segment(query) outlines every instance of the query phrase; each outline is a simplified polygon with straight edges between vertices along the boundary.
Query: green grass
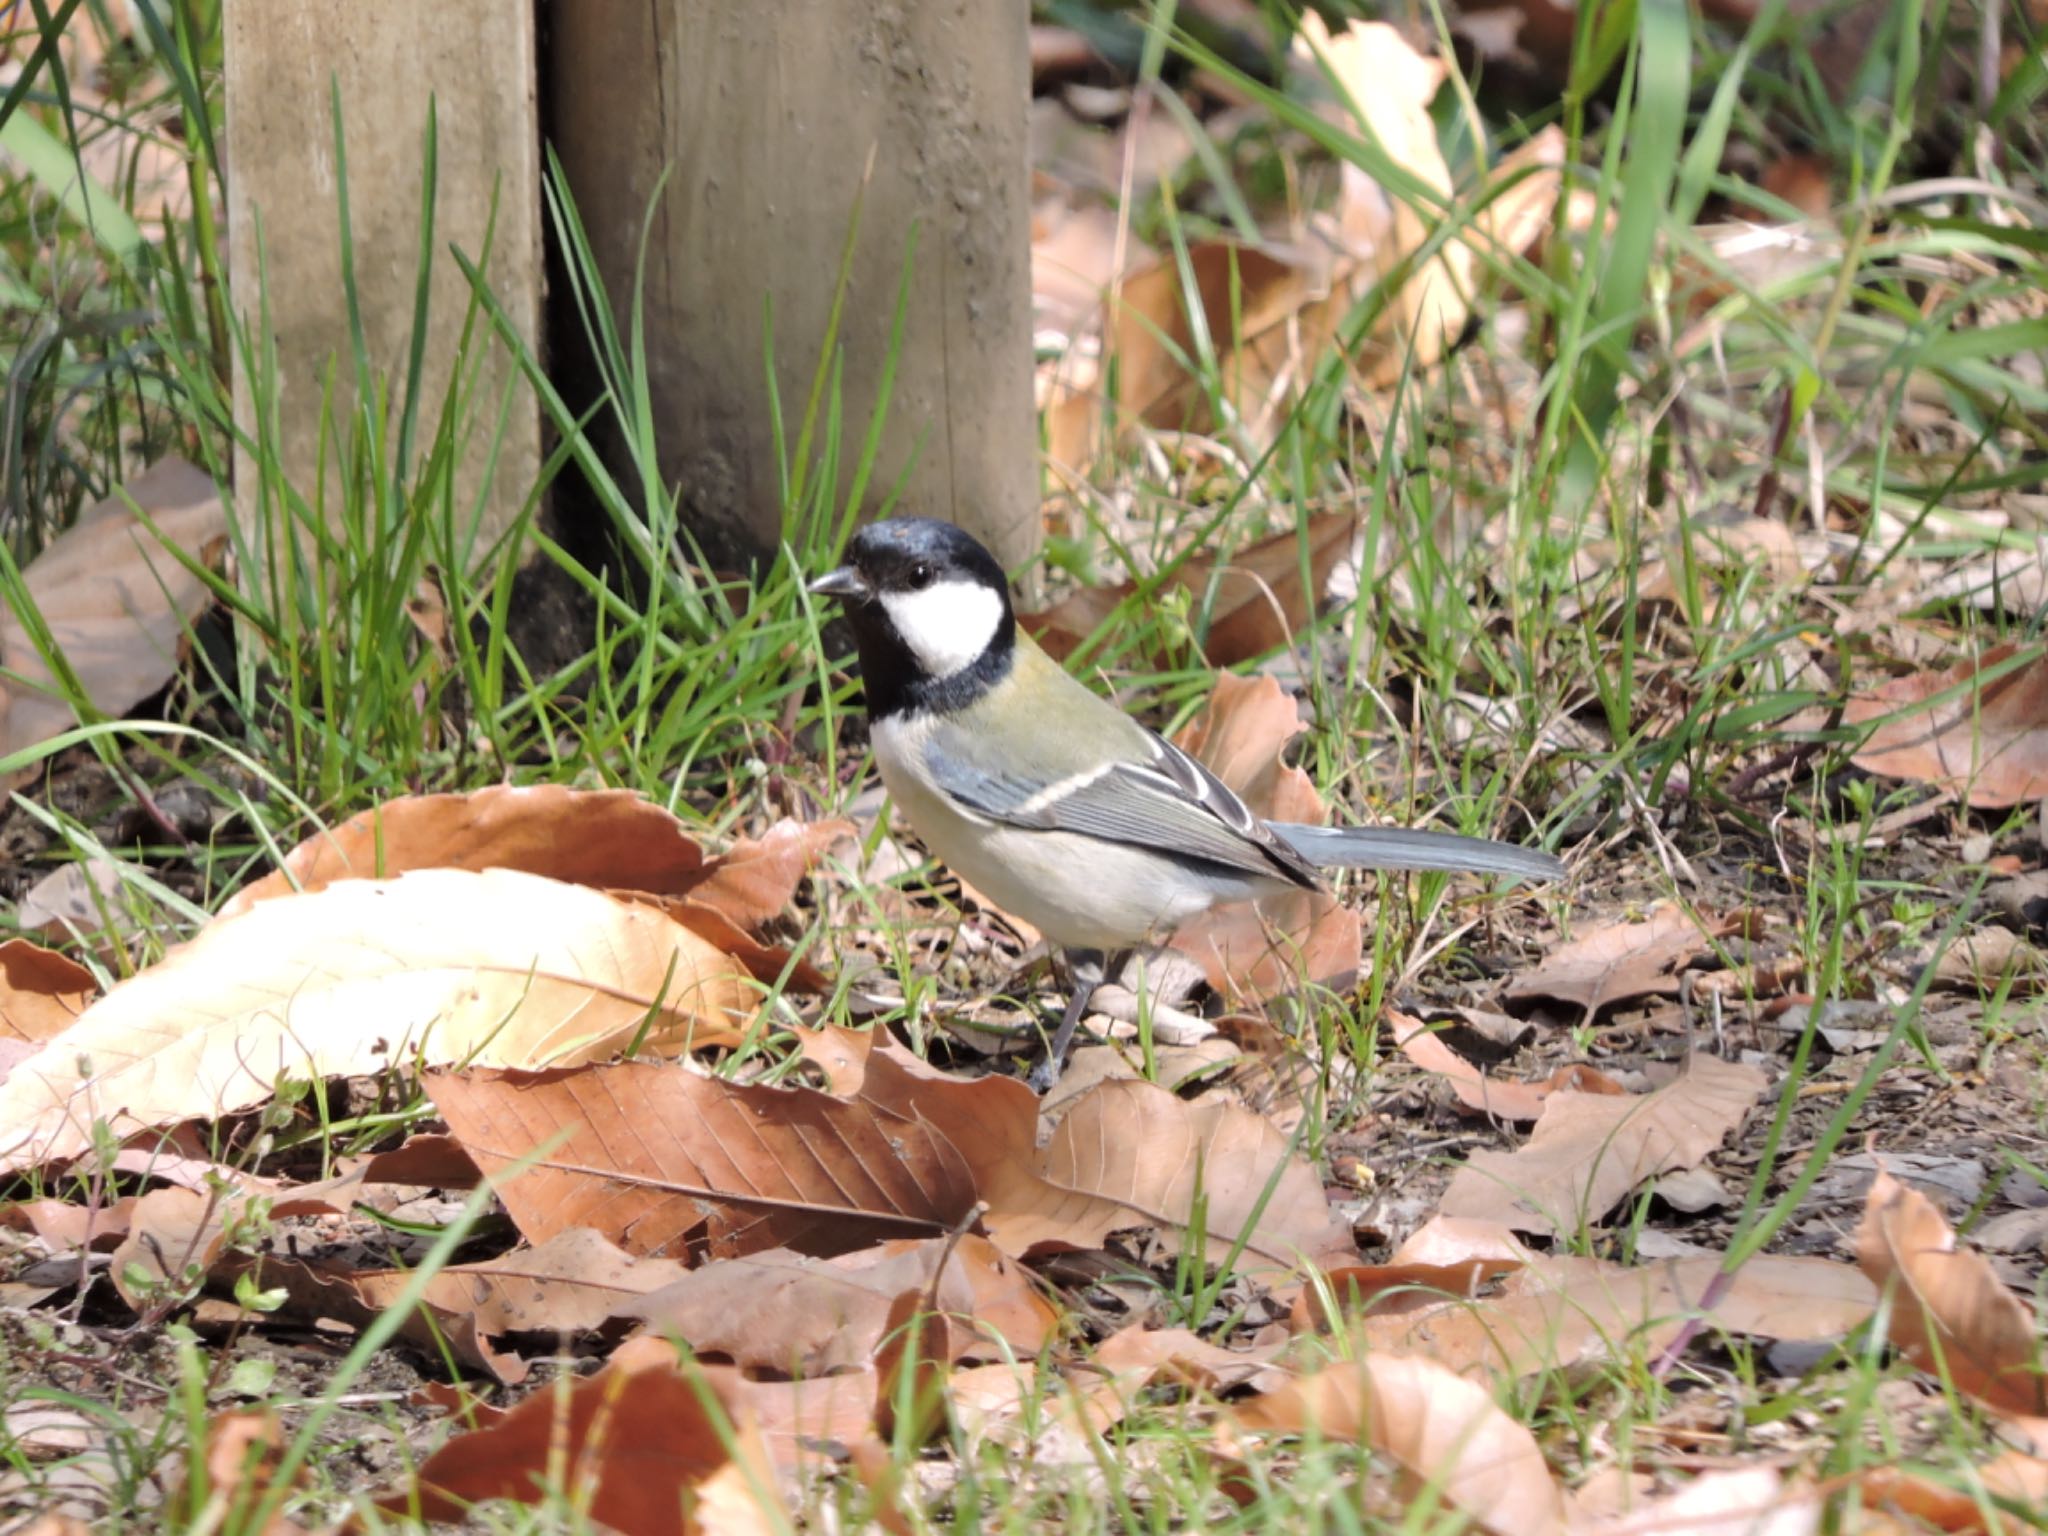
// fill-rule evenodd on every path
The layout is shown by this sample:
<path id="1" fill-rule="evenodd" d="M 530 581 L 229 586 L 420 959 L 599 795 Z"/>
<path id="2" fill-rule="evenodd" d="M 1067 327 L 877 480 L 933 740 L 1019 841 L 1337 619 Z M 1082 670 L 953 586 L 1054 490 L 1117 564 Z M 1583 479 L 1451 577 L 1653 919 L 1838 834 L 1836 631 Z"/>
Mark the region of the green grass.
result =
<path id="1" fill-rule="evenodd" d="M 1499 914 L 1436 879 L 1362 881 L 1371 976 L 1359 997 L 1311 999 L 1298 1023 L 1323 1068 L 1300 1139 L 1317 1156 L 1370 1108 L 1380 1012 L 1422 973 L 1447 989 L 1478 981 L 1533 953 L 1535 926 L 1660 893 L 1778 913 L 1821 1002 L 1867 996 L 1895 909 L 1935 906 L 1925 935 L 1945 947 L 1973 921 L 1974 888 L 1927 884 L 1825 838 L 1781 863 L 1773 823 L 1785 811 L 1827 832 L 1882 813 L 1889 791 L 1841 781 L 1843 730 L 1807 717 L 1882 646 L 1825 629 L 1829 611 L 1709 548 L 1703 528 L 1759 507 L 1809 533 L 1834 524 L 1829 580 L 1846 602 L 1918 559 L 1964 559 L 2022 539 L 1971 516 L 2040 485 L 2048 438 L 2044 90 L 2038 53 L 1982 101 L 1939 86 L 1964 18 L 1898 0 L 1851 95 L 1835 96 L 1806 56 L 1811 24 L 1770 6 L 1746 41 L 1703 28 L 1674 0 L 1583 8 L 1566 86 L 1543 119 L 1494 121 L 1496 153 L 1553 119 L 1606 237 L 1561 238 L 1496 270 L 1469 346 L 1387 398 L 1365 398 L 1332 352 L 1266 444 L 1234 430 L 1214 335 L 1185 358 L 1232 454 L 1224 471 L 1130 447 L 1062 500 L 1054 569 L 1137 579 L 1137 590 L 1081 652 L 1077 669 L 1164 729 L 1184 723 L 1206 697 L 1213 599 L 1159 600 L 1182 561 L 1346 508 L 1361 517 L 1365 595 L 1315 629 L 1302 762 L 1341 814 L 1416 820 L 1579 850 L 1576 886 Z M 482 548 L 455 484 L 465 444 L 495 444 L 499 403 L 464 384 L 430 395 L 419 356 L 337 358 L 323 425 L 332 485 L 294 484 L 279 453 L 277 367 L 260 304 L 246 326 L 226 303 L 215 144 L 221 127 L 218 0 L 175 0 L 146 16 L 109 113 L 83 113 L 55 55 L 36 52 L 0 105 L 1 586 L 20 608 L 19 570 L 91 500 L 164 451 L 187 452 L 224 480 L 238 449 L 250 463 L 225 642 L 202 643 L 159 719 L 104 721 L 80 698 L 80 730 L 0 763 L 40 771 L 82 747 L 131 784 L 197 783 L 235 816 L 205 847 L 106 847 L 92 820 L 26 788 L 12 816 L 46 833 L 36 869 L 111 853 L 150 958 L 308 831 L 391 795 L 516 780 L 628 785 L 718 834 L 759 821 L 789 789 L 830 812 L 864 781 L 829 638 L 802 585 L 896 489 L 876 478 L 883 397 L 864 420 L 844 401 L 836 336 L 823 339 L 805 398 L 774 402 L 786 520 L 777 556 L 741 577 L 709 572 L 660 473 L 642 313 L 614 314 L 567 188 L 550 174 L 546 214 L 603 393 L 592 403 L 563 399 L 482 279 L 487 251 L 451 251 L 434 226 L 436 123 L 427 109 L 416 293 L 451 262 L 471 280 L 454 379 L 473 380 L 486 349 L 510 345 L 557 442 L 508 535 Z M 897 1444 L 898 1470 L 927 1473 L 924 1525 L 972 1529 L 1456 1530 L 1440 1509 L 1360 1507 L 1369 1459 L 1354 1446 L 1307 1442 L 1253 1458 L 1247 1506 L 1229 1499 L 1202 1420 L 1162 1390 L 1070 1467 L 948 1432 L 937 1457 Z M 1664 1418 L 1711 1400 L 1732 1457 L 1794 1449 L 1825 1477 L 1906 1456 L 1960 1480 L 1988 1442 L 1967 1411 L 1909 1432 L 1894 1409 L 1910 1371 L 1866 1340 L 1788 1380 L 1739 1341 L 1702 1341 L 1674 1371 L 1628 1349 L 1606 1365 L 1501 1389 L 1560 1467 L 1661 1466 Z M 1315 110 L 1316 80 L 1256 76 L 1163 5 L 1129 17 L 1141 90 L 1190 65 L 1230 81 L 1259 119 L 1131 214 L 1175 262 L 1305 162 L 1349 161 L 1439 221 L 1424 258 L 1471 225 L 1477 198 L 1437 199 L 1383 148 Z M 139 1387 L 81 1343 L 37 1337 L 0 1363 L 0 1405 L 59 1404 L 99 1422 L 116 1474 L 117 1524 L 199 1530 L 203 1496 L 146 1513 L 150 1477 L 200 1447 L 226 1378 L 188 1339 Z M 1813 1074 L 1814 1032 L 1800 1036 L 1747 1189 L 1730 1264 L 1776 1240 L 1830 1154 L 1873 1130 L 1872 1093 L 1888 1065 L 1930 1055 L 1923 978 L 1812 1144 L 1790 1157 L 1791 1116 Z M 1812 145 L 1842 167 L 1845 198 L 1810 260 L 1771 273 L 1740 266 L 1695 221 L 1712 201 L 1757 196 L 1725 160 Z M 188 215 L 164 231 L 136 218 L 133 188 L 80 178 L 85 146 L 169 120 L 192 155 Z M 321 1426 L 384 1339 L 373 1329 L 317 1397 L 283 1404 L 312 1519 L 356 1493 Z M 530 557 L 558 576 L 590 614 L 587 644 L 556 666 L 521 652 L 515 570 Z M 986 977 L 933 969 L 901 934 L 872 945 L 918 1035 Z M 2038 621 L 1946 601 L 1916 608 L 1972 644 L 2037 639 Z M 599 519 L 600 560 L 545 531 L 537 512 L 553 488 L 571 485 Z M 1184 1267 L 1168 1303 L 1190 1325 L 1213 1314 L 1223 1277 Z M 1984 187 L 1941 187 L 1961 145 L 1983 130 L 1999 147 Z M 866 1520 L 870 1495 L 850 1476 L 809 1490 L 814 1509 Z M 488 1516 L 493 1530 L 576 1529 L 561 1503 Z M 100 9 L 35 0 L 11 14 L 28 37 Z M 450 616 L 444 650 L 405 617 L 427 583 Z M 58 1466 L 0 1440 L 0 1470 L 45 1487 Z M 227 379 L 252 380 L 254 431 L 236 427 Z M 850 231 L 832 311 L 904 297 L 848 294 Z M 1649 560 L 1669 562 L 1672 596 L 1640 600 Z M 411 1429 L 389 1405 L 351 1414 L 406 1441 Z M 348 109 L 334 104 L 334 154 L 347 193 Z M 1388 296 L 1357 305 L 1342 334 L 1368 335 Z M 386 1121 L 308 1132 L 343 1148 Z M 259 1530 L 261 1511 L 237 1508 L 217 1530 Z M 902 230 L 907 286 L 925 231 Z M 1760 798 L 1746 773 L 1782 758 Z"/>

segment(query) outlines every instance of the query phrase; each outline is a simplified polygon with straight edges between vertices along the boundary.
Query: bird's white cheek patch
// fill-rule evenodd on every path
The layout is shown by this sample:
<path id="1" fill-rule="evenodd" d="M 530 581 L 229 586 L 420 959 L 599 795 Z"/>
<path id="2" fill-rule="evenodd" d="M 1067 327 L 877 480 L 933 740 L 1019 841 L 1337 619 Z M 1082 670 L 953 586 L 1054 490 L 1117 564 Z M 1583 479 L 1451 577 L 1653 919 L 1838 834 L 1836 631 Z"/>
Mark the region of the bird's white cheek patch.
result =
<path id="1" fill-rule="evenodd" d="M 888 594 L 881 599 L 895 629 L 928 677 L 947 677 L 972 663 L 981 655 L 1001 623 L 1003 595 L 981 583 L 947 580 L 919 591 Z"/>

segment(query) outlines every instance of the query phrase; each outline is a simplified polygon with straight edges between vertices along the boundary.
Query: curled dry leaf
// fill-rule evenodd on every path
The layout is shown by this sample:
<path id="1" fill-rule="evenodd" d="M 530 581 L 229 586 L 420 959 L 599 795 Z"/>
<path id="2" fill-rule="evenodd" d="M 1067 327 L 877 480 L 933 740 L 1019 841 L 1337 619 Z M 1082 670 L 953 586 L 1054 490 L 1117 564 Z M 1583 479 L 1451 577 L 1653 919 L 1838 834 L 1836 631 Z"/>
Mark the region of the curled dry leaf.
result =
<path id="1" fill-rule="evenodd" d="M 68 1027 L 99 991 L 92 971 L 65 956 L 19 937 L 0 942 L 0 1038 L 39 1044 Z"/>
<path id="2" fill-rule="evenodd" d="M 1653 1356 L 1669 1345 L 1719 1286 L 1719 1295 L 1703 1313 L 1706 1323 L 1723 1332 L 1782 1340 L 1819 1341 L 1840 1338 L 1867 1319 L 1876 1304 L 1875 1288 L 1852 1267 L 1813 1258 L 1761 1256 L 1746 1262 L 1731 1281 L 1717 1281 L 1723 1262 L 1717 1255 L 1632 1268 L 1576 1257 L 1537 1258 L 1507 1275 L 1494 1295 L 1390 1315 L 1367 1315 L 1352 1326 L 1360 1347 L 1422 1353 L 1454 1370 L 1515 1378 L 1604 1359 Z"/>
<path id="3" fill-rule="evenodd" d="M 1863 1220 L 1856 1235 L 1858 1264 L 1873 1281 L 1893 1293 L 1889 1321 L 1891 1342 L 1922 1370 L 1945 1376 L 1960 1390 L 1997 1412 L 2034 1418 L 2048 1417 L 2048 1391 L 2044 1391 L 2039 1342 L 2032 1312 L 2009 1291 L 1982 1256 L 1958 1247 L 1954 1232 L 1931 1201 L 1883 1171 L 1870 1188 Z"/>
<path id="4" fill-rule="evenodd" d="M 1575 1536 L 1643 1536 L 1651 1532 L 1683 1532 L 1687 1536 L 1810 1536 L 1819 1531 L 1825 1507 L 1822 1497 L 1810 1487 L 1796 1482 L 1789 1484 L 1775 1469 L 1760 1466 L 1704 1472 L 1673 1493 L 1606 1514 L 1581 1514 L 1575 1506 L 1571 1527 Z"/>
<path id="5" fill-rule="evenodd" d="M 846 820 L 803 823 L 785 817 L 757 839 L 743 838 L 726 853 L 707 860 L 682 890 L 693 902 L 718 910 L 747 931 L 757 931 L 784 913 L 803 878 L 832 848 L 856 836 L 856 827 Z"/>
<path id="6" fill-rule="evenodd" d="M 1069 1378 L 1069 1390 L 1033 1452 L 1064 1464 L 1088 1461 L 1090 1445 L 1139 1406 L 1142 1396 L 1154 1386 L 1168 1382 L 1212 1395 L 1245 1385 L 1260 1392 L 1284 1389 L 1294 1378 L 1294 1372 L 1275 1363 L 1282 1350 L 1281 1342 L 1257 1343 L 1244 1350 L 1223 1348 L 1186 1329 L 1150 1329 L 1131 1324 L 1102 1342 L 1093 1352 L 1086 1368 Z"/>
<path id="7" fill-rule="evenodd" d="M 1331 301 L 1329 253 L 1318 249 L 1299 251 L 1210 239 L 1190 244 L 1186 253 L 1192 293 L 1176 259 L 1162 259 L 1127 276 L 1106 304 L 1100 359 L 1083 360 L 1075 349 L 1052 384 L 1046 403 L 1048 455 L 1057 466 L 1082 467 L 1110 440 L 1139 423 L 1168 430 L 1201 431 L 1210 424 L 1208 394 L 1185 361 L 1199 355 L 1191 312 L 1197 309 L 1218 366 L 1219 396 L 1237 409 L 1242 427 L 1257 441 L 1291 396 L 1305 388 L 1342 315 Z M 1103 388 L 1113 376 L 1117 386 L 1113 410 Z"/>
<path id="8" fill-rule="evenodd" d="M 1357 524 L 1349 514 L 1311 514 L 1302 530 L 1289 529 L 1254 542 L 1223 562 L 1204 552 L 1191 555 L 1163 585 L 1185 591 L 1198 607 L 1205 604 L 1210 615 L 1203 652 L 1212 665 L 1227 669 L 1287 645 L 1311 620 L 1336 564 L 1350 550 Z M 1137 590 L 1137 582 L 1128 580 L 1116 586 L 1084 588 L 1045 612 L 1019 615 L 1019 621 L 1054 658 L 1064 660 Z M 1306 584 L 1301 573 L 1305 557 L 1308 571 Z"/>
<path id="9" fill-rule="evenodd" d="M 1355 20 L 1334 36 L 1317 15 L 1305 13 L 1293 45 L 1298 56 L 1320 60 L 1336 78 L 1370 138 L 1430 192 L 1426 206 L 1418 206 L 1378 185 L 1356 164 L 1343 163 L 1337 217 L 1338 240 L 1348 260 L 1341 269 L 1351 298 L 1364 298 L 1373 287 L 1401 276 L 1388 318 L 1353 360 L 1370 386 L 1385 389 L 1396 383 L 1405 370 L 1428 370 L 1463 332 L 1478 285 L 1482 253 L 1496 260 L 1525 251 L 1548 230 L 1562 171 L 1566 143 L 1561 131 L 1545 130 L 1492 170 L 1487 185 L 1468 195 L 1482 205 L 1468 227 L 1417 270 L 1406 266 L 1428 243 L 1439 220 L 1455 212 L 1459 201 L 1429 107 L 1448 74 L 1445 61 L 1419 55 L 1393 25 Z"/>
<path id="10" fill-rule="evenodd" d="M 2018 1536 L 2021 1531 L 2039 1529 L 2033 1521 L 1988 1518 L 1984 1501 L 1973 1489 L 1898 1467 L 1877 1466 L 1866 1469 L 1857 1481 L 1866 1507 L 1893 1510 L 1945 1532 L 1989 1532 L 1996 1536 Z M 1973 1469 L 1973 1476 L 1988 1497 L 2024 1509 L 2039 1510 L 2048 1506 L 2048 1461 L 2021 1450 L 2008 1450 Z"/>
<path id="11" fill-rule="evenodd" d="M 1312 1433 L 1334 1439 L 1355 1441 L 1388 1457 L 1400 1467 L 1404 1493 L 1456 1511 L 1478 1529 L 1500 1536 L 1550 1536 L 1565 1529 L 1565 1501 L 1533 1435 L 1498 1406 L 1486 1387 L 1421 1357 L 1374 1353 L 1300 1379 L 1232 1411 L 1226 1423 L 1233 1435 Z"/>
<path id="12" fill-rule="evenodd" d="M 1172 1248 L 1202 1203 L 1211 1258 L 1221 1262 L 1243 1234 L 1246 1254 L 1290 1272 L 1304 1263 L 1355 1253 L 1347 1225 L 1335 1218 L 1314 1169 L 1292 1152 L 1287 1138 L 1263 1118 L 1217 1097 L 1189 1103 L 1150 1083 L 1109 1080 L 1078 1101 L 1059 1123 L 1041 1158 L 1046 1193 L 1027 1207 L 997 1205 L 986 1218 L 999 1243 L 1014 1253 L 1046 1245 L 1096 1247 L 1112 1231 L 1131 1226 L 1152 1226 Z"/>
<path id="13" fill-rule="evenodd" d="M 968 1233 L 955 1243 L 952 1238 L 894 1241 L 822 1261 L 784 1248 L 714 1262 L 620 1308 L 620 1316 L 645 1321 L 650 1331 L 681 1338 L 698 1357 L 721 1357 L 749 1372 L 770 1371 L 793 1377 L 817 1376 L 868 1364 L 882 1343 L 891 1306 L 901 1294 L 930 1292 L 936 1262 L 947 1258 L 934 1298 L 940 1311 L 958 1318 L 964 1338 L 958 1358 L 1032 1357 L 1057 1330 L 1057 1317 L 1020 1269 L 985 1239 Z"/>
<path id="14" fill-rule="evenodd" d="M 1972 807 L 2000 808 L 2048 798 L 2048 656 L 2035 656 L 2015 666 L 2008 665 L 2020 652 L 2016 645 L 1993 646 L 1974 661 L 1897 680 L 1847 702 L 1842 719 L 1851 726 L 1880 720 L 1851 761 L 1879 777 L 1924 782 L 1961 795 Z"/>
<path id="15" fill-rule="evenodd" d="M 1339 990 L 1356 979 L 1362 948 L 1362 928 L 1357 914 L 1327 892 L 1302 890 L 1256 902 L 1223 906 L 1181 927 L 1172 945 L 1201 964 L 1209 983 L 1223 994 L 1258 1000 L 1294 990 L 1304 981 Z M 1221 673 L 1209 705 L 1175 740 L 1265 818 L 1321 825 L 1326 809 L 1305 772 L 1284 762 L 1283 749 L 1301 727 L 1296 704 L 1270 676 L 1247 678 Z"/>
<path id="16" fill-rule="evenodd" d="M 1535 1260 L 1536 1256 L 1506 1227 L 1494 1222 L 1439 1216 L 1424 1224 L 1395 1250 L 1385 1264 L 1332 1267 L 1321 1284 L 1307 1287 L 1295 1303 L 1290 1323 L 1295 1332 L 1333 1330 L 1339 1318 L 1410 1312 L 1440 1304 L 1447 1297 L 1473 1298 L 1487 1282 Z"/>
<path id="17" fill-rule="evenodd" d="M 1533 1083 L 1491 1077 L 1453 1051 L 1433 1029 L 1409 1015 L 1390 1009 L 1387 1014 L 1398 1048 L 1416 1066 L 1447 1079 L 1460 1103 L 1475 1113 L 1515 1121 L 1537 1120 L 1548 1097 L 1560 1090 L 1619 1095 L 1625 1090 L 1589 1066 L 1571 1065 L 1558 1069 L 1548 1080 Z"/>
<path id="18" fill-rule="evenodd" d="M 643 1034 L 654 1048 L 733 1043 L 752 1003 L 738 964 L 660 914 L 578 886 L 511 871 L 421 870 L 390 881 L 342 881 L 311 894 L 262 902 L 230 921 L 218 922 L 91 1006 L 0 1086 L 0 1172 L 75 1156 L 91 1144 L 93 1122 L 104 1119 L 117 1136 L 190 1119 L 209 1119 L 268 1100 L 281 1080 L 374 1075 L 393 1066 L 461 1061 L 483 1066 L 522 1066 L 594 1060 Z"/>
<path id="19" fill-rule="evenodd" d="M 486 1261 L 446 1267 L 430 1281 L 422 1304 L 438 1313 L 444 1334 L 451 1319 L 461 1321 L 482 1341 L 520 1333 L 544 1334 L 547 1354 L 559 1352 L 561 1336 L 595 1332 L 633 1299 L 658 1291 L 682 1278 L 683 1266 L 673 1261 L 628 1254 L 588 1229 L 570 1229 L 541 1245 L 520 1248 Z M 388 1309 L 414 1277 L 406 1270 L 352 1271 L 345 1279 L 374 1313 Z M 510 1369 L 494 1360 L 488 1367 L 508 1384 L 524 1379 L 528 1362 L 512 1355 Z"/>
<path id="20" fill-rule="evenodd" d="M 212 601 L 207 584 L 179 561 L 178 552 L 204 566 L 226 541 L 228 522 L 221 499 L 209 476 L 183 460 L 163 459 L 123 488 L 123 492 L 92 506 L 22 572 L 28 595 L 95 711 L 117 718 L 168 683 L 178 664 L 188 626 Z M 9 675 L 0 686 L 0 758 L 31 748 L 74 726 L 76 715 L 11 606 L 0 614 L 0 665 Z M 131 500 L 156 526 L 152 533 L 130 507 Z M 27 777 L 26 772 L 0 783 L 0 790 Z"/>
<path id="21" fill-rule="evenodd" d="M 1674 904 L 1658 904 L 1641 922 L 1620 922 L 1597 927 L 1554 949 L 1533 969 L 1514 979 L 1502 994 L 1509 1003 L 1554 1001 L 1580 1007 L 1588 1019 L 1605 1007 L 1645 997 L 1676 996 L 1680 989 L 1679 974 L 1716 941 L 1739 930 L 1740 917 L 1696 917 Z"/>
<path id="22" fill-rule="evenodd" d="M 1755 1068 L 1696 1053 L 1676 1081 L 1645 1095 L 1620 1095 L 1556 1092 L 1546 1102 L 1528 1143 L 1514 1152 L 1477 1151 L 1453 1177 L 1440 1206 L 1445 1214 L 1497 1221 L 1520 1232 L 1570 1234 L 1599 1221 L 1633 1188 L 1666 1172 L 1699 1163 L 1739 1124 L 1765 1087 L 1765 1074 Z"/>
<path id="23" fill-rule="evenodd" d="M 489 1498 L 536 1504 L 555 1478 L 591 1520 L 629 1536 L 652 1536 L 701 1529 L 724 1532 L 781 1531 L 790 1528 L 790 1515 L 779 1503 L 772 1459 L 740 1373 L 728 1368 L 680 1364 L 673 1346 L 651 1337 L 623 1345 L 596 1376 L 570 1382 L 565 1392 L 535 1392 L 488 1427 L 450 1439 L 420 1466 L 410 1489 L 379 1499 L 380 1508 L 433 1520 L 461 1522 L 472 1504 Z"/>
<path id="24" fill-rule="evenodd" d="M 363 812 L 298 844 L 287 856 L 282 867 L 243 888 L 220 910 L 222 920 L 275 897 L 319 890 L 340 879 L 385 879 L 417 869 L 508 869 L 593 888 L 617 887 L 659 895 L 683 891 L 706 862 L 701 849 L 675 816 L 629 790 L 583 791 L 559 785 L 500 786 L 469 793 L 403 796 Z"/>
<path id="25" fill-rule="evenodd" d="M 249 1220 L 255 1202 L 266 1202 L 270 1218 L 343 1214 L 366 1183 L 359 1172 L 312 1184 L 289 1188 L 249 1176 L 222 1187 L 196 1189 L 177 1186 L 150 1190 L 134 1200 L 126 1230 L 111 1259 L 112 1281 L 125 1303 L 140 1313 L 150 1300 L 144 1289 L 168 1282 L 178 1286 L 217 1277 L 229 1229 Z"/>
<path id="26" fill-rule="evenodd" d="M 232 1528 L 255 1531 L 248 1519 L 268 1499 L 283 1500 L 272 1488 L 285 1452 L 284 1426 L 269 1409 L 230 1411 L 208 1419 L 203 1459 L 205 1479 L 201 1489 L 187 1488 L 185 1502 L 202 1529 Z M 275 1512 L 260 1527 L 261 1536 L 299 1536 L 303 1528 Z M 306 1482 L 306 1470 L 302 1463 L 294 1479 L 294 1485 Z"/>

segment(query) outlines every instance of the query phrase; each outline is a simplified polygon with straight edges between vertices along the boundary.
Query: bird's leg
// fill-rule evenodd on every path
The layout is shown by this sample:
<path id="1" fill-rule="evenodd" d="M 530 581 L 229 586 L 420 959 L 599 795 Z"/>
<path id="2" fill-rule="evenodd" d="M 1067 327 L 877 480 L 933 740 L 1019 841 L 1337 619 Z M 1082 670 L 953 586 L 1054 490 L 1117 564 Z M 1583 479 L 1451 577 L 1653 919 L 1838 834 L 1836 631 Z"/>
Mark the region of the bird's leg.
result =
<path id="1" fill-rule="evenodd" d="M 1071 1041 L 1093 995 L 1106 976 L 1106 957 L 1103 951 L 1070 949 L 1064 953 L 1072 989 L 1067 1007 L 1045 1057 L 1031 1071 L 1028 1082 L 1033 1091 L 1042 1095 L 1050 1090 L 1061 1074 Z"/>

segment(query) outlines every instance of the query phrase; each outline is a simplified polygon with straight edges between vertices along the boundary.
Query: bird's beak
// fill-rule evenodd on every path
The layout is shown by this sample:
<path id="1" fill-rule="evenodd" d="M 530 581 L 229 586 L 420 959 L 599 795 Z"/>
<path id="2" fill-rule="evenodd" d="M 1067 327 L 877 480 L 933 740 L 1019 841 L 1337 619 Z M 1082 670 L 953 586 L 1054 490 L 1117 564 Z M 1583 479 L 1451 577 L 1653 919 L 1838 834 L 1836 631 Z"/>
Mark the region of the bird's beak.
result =
<path id="1" fill-rule="evenodd" d="M 866 578 L 851 566 L 836 569 L 814 580 L 808 589 L 812 594 L 864 601 L 873 595 L 873 590 Z"/>

